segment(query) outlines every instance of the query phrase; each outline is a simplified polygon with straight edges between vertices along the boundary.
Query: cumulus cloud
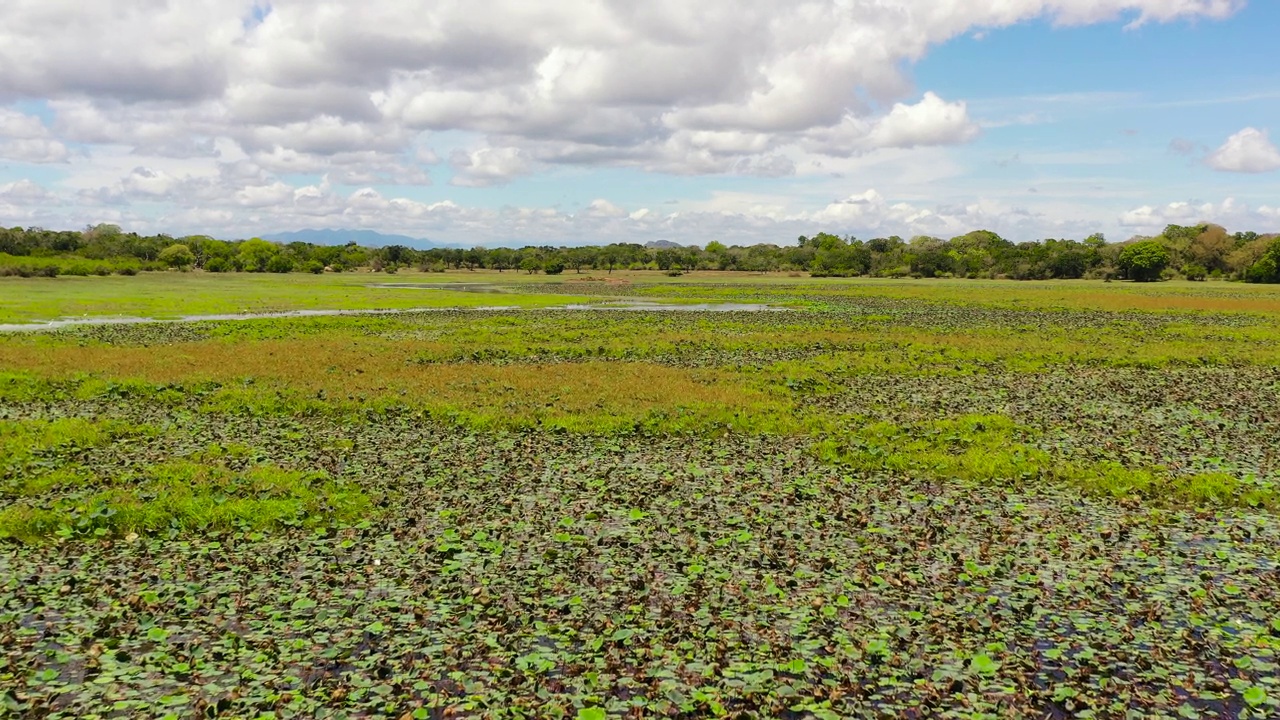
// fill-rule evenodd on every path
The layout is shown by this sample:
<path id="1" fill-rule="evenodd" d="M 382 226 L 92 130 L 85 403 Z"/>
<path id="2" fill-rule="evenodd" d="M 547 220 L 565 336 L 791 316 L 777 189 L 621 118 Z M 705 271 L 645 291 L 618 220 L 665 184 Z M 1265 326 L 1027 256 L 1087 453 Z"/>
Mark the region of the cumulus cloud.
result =
<path id="1" fill-rule="evenodd" d="M 0 185 L 0 200 L 16 204 L 38 202 L 47 202 L 54 197 L 46 188 L 28 179 L 17 181 Z"/>
<path id="2" fill-rule="evenodd" d="M 646 231 L 697 233 L 717 228 L 767 240 L 817 220 L 921 232 L 967 222 L 1048 223 L 1033 211 L 981 203 L 943 208 L 854 196 L 805 219 L 779 211 L 662 213 L 621 206 L 576 212 L 529 208 L 501 212 L 397 198 L 389 187 L 431 184 L 430 167 L 446 155 L 454 186 L 495 187 L 554 166 L 622 167 L 663 174 L 780 177 L 851 165 L 865 158 L 933 157 L 927 148 L 972 142 L 988 118 L 972 117 L 965 99 L 914 86 L 909 69 L 931 49 L 954 38 L 1028 22 L 1074 25 L 1102 22 L 1142 23 L 1225 18 L 1242 8 L 1245 0 L 1003 0 L 998 3 L 909 0 L 854 1 L 706 0 L 699 2 L 598 0 L 433 2 L 422 0 L 112 0 L 88 4 L 63 0 L 6 0 L 0 41 L 0 158 L 24 163 L 65 162 L 71 170 L 59 197 L 73 208 L 58 216 L 9 203 L 6 217 L 48 217 L 75 226 L 85 217 L 112 217 L 141 229 L 235 232 L 326 222 L 420 233 L 428 229 L 466 227 L 469 234 L 597 239 Z M 1277 159 L 1266 138 L 1236 136 L 1210 158 L 1216 168 L 1254 171 Z M 19 111 L 13 101 L 34 101 L 52 114 L 51 122 Z M 308 186 L 298 175 L 327 178 Z"/>
<path id="3" fill-rule="evenodd" d="M 53 138 L 49 130 L 39 118 L 10 109 L 0 108 L 0 159 L 10 160 L 26 163 L 62 163 L 69 159 L 70 153 L 65 144 Z"/>
<path id="4" fill-rule="evenodd" d="M 909 148 L 919 146 L 953 144 L 966 142 L 977 136 L 979 129 L 968 117 L 966 104 L 962 102 L 948 103 L 932 92 L 927 92 L 919 103 L 912 105 L 897 102 L 889 114 L 879 121 L 870 135 L 871 143 L 878 147 L 892 147 Z"/>
<path id="5" fill-rule="evenodd" d="M 68 148 L 60 141 L 48 139 L 18 139 L 12 140 L 0 141 L 0 159 L 14 160 L 19 162 L 41 164 L 66 162 L 70 156 Z"/>
<path id="6" fill-rule="evenodd" d="M 1099 230 L 1096 222 L 1077 216 L 1070 220 L 1056 219 L 1041 211 L 983 199 L 964 203 L 927 206 L 900 201 L 892 203 L 874 188 L 831 203 L 819 211 L 800 216 L 820 226 L 862 236 L 898 234 L 902 236 L 929 235 L 947 238 L 981 228 L 992 230 L 1010 238 L 1069 237 L 1083 237 Z"/>
<path id="7" fill-rule="evenodd" d="M 1268 132 L 1251 127 L 1247 127 L 1228 138 L 1224 144 L 1205 158 L 1206 164 L 1213 169 L 1226 172 L 1249 173 L 1262 173 L 1280 169 L 1280 150 L 1271 142 Z"/>
<path id="8" fill-rule="evenodd" d="M 1252 229 L 1260 232 L 1275 231 L 1280 225 L 1280 208 L 1264 204 L 1254 207 L 1229 196 L 1220 203 L 1177 201 L 1161 206 L 1145 205 L 1120 214 L 1119 223 L 1124 227 L 1147 233 L 1156 232 L 1171 224 L 1189 225 L 1205 222 L 1215 223 L 1231 228 Z"/>
<path id="9" fill-rule="evenodd" d="M 906 69 L 932 46 L 971 32 L 1045 18 L 1062 25 L 1125 19 L 1137 24 L 1186 18 L 1225 18 L 1243 6 L 1243 0 L 1009 0 L 999 3 L 943 3 L 921 0 L 870 3 L 818 0 L 799 6 L 779 0 L 708 0 L 693 5 L 671 2 L 477 0 L 469 3 L 386 0 L 253 0 L 169 2 L 114 0 L 86 6 L 66 0 L 11 0 L 0 33 L 0 96 L 52 100 L 64 140 L 130 145 L 143 154 L 189 157 L 213 152 L 210 138 L 231 137 L 249 154 L 305 157 L 311 165 L 330 165 L 334 156 L 375 151 L 377 169 L 346 166 L 352 180 L 410 176 L 413 134 L 420 129 L 460 130 L 493 136 L 490 143 L 548 162 L 620 164 L 664 172 L 781 175 L 792 171 L 785 148 L 798 147 L 844 155 L 881 148 L 967 142 L 978 132 L 963 103 L 925 92 L 917 102 Z M 496 184 L 510 176 L 515 157 L 498 151 L 461 165 L 460 184 Z M 26 156 L 58 157 L 56 148 L 23 147 Z M 402 168 L 390 172 L 388 156 Z"/>
<path id="10" fill-rule="evenodd" d="M 506 184 L 515 178 L 530 173 L 530 162 L 519 148 L 484 148 L 471 152 L 458 151 L 454 153 L 449 161 L 455 172 L 450 184 L 467 187 L 485 187 Z"/>

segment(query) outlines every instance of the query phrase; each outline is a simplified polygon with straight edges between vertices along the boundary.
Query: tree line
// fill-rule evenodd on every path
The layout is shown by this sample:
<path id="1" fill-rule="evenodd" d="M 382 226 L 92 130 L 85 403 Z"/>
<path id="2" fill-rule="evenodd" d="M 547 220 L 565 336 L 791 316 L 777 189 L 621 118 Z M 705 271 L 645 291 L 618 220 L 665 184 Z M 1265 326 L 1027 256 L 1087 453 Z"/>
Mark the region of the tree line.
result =
<path id="1" fill-rule="evenodd" d="M 714 240 L 703 246 L 646 246 L 630 243 L 575 247 L 540 246 L 413 249 L 405 246 L 316 245 L 304 242 L 276 243 L 257 238 L 229 241 L 203 236 L 175 237 L 124 232 L 114 225 L 96 225 L 80 231 L 54 231 L 37 228 L 0 228 L 0 275 L 97 275 L 171 269 L 213 272 L 340 272 L 358 269 L 393 272 L 406 267 L 429 271 L 489 269 L 504 272 L 546 273 L 650 269 L 675 274 L 695 270 L 807 272 L 817 277 L 941 277 L 1031 279 L 1113 278 L 1146 281 L 1175 278 L 1195 280 L 1220 279 L 1280 283 L 1280 234 L 1230 233 L 1216 224 L 1170 225 L 1159 235 L 1109 244 L 1100 233 L 1083 240 L 1059 239 L 1014 243 L 984 229 L 947 239 L 919 236 L 907 240 L 897 236 L 861 239 L 824 232 L 798 238 L 795 244 L 728 245 Z"/>

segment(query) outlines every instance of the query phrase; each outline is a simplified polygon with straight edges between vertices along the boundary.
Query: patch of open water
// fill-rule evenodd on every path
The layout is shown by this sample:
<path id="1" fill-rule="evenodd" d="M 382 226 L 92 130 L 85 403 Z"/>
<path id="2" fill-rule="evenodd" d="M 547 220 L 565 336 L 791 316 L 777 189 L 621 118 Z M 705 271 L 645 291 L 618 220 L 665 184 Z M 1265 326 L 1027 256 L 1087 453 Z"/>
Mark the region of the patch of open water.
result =
<path id="1" fill-rule="evenodd" d="M 518 306 L 483 306 L 468 308 L 445 307 L 356 310 L 324 309 L 297 310 L 280 312 L 191 315 L 165 319 L 142 317 L 97 317 L 65 318 L 42 322 L 0 324 L 0 332 L 40 331 L 83 326 L 124 325 L 151 323 L 175 323 L 209 321 L 235 321 L 263 319 L 397 314 L 467 310 L 479 311 L 546 310 L 588 311 L 605 310 L 709 312 L 755 312 L 783 310 L 783 308 L 756 303 L 720 303 L 674 304 L 635 300 L 626 300 L 587 304 L 570 304 L 537 308 L 522 308 Z"/>

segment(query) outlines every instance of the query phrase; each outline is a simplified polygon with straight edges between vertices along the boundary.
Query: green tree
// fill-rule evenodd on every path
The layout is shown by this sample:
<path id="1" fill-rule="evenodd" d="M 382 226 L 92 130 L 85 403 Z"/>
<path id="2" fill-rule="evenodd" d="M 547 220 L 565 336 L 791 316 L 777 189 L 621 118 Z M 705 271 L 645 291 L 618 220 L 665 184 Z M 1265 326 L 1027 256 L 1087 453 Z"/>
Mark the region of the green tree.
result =
<path id="1" fill-rule="evenodd" d="M 568 250 L 565 255 L 568 266 L 573 267 L 576 273 L 581 273 L 582 268 L 593 265 L 596 261 L 597 249 L 593 247 L 576 247 Z"/>
<path id="2" fill-rule="evenodd" d="M 1167 248 L 1161 243 L 1155 240 L 1146 240 L 1133 243 L 1124 247 L 1119 254 L 1118 266 L 1126 278 L 1138 282 L 1151 282 L 1159 279 L 1164 269 L 1170 264 L 1170 254 Z"/>
<path id="3" fill-rule="evenodd" d="M 1280 237 L 1276 237 L 1270 244 L 1260 259 L 1249 268 L 1246 274 L 1246 281 L 1254 283 L 1280 283 Z"/>
<path id="4" fill-rule="evenodd" d="M 253 238 L 240 244 L 237 255 L 237 263 L 241 269 L 250 272 L 262 272 L 266 271 L 271 260 L 279 254 L 279 248 L 274 244 L 258 238 Z"/>
<path id="5" fill-rule="evenodd" d="M 174 267 L 182 269 L 188 269 L 195 263 L 196 259 L 194 254 L 188 246 L 184 244 L 174 244 L 167 247 L 159 253 L 158 260 L 169 267 Z"/>
<path id="6" fill-rule="evenodd" d="M 487 258 L 487 267 L 491 269 L 495 269 L 501 272 L 506 269 L 510 269 L 514 267 L 516 263 L 516 253 L 511 248 L 499 247 L 488 251 Z"/>
<path id="7" fill-rule="evenodd" d="M 294 266 L 293 260 L 282 254 L 276 254 L 270 258 L 265 269 L 272 273 L 288 273 L 292 271 Z"/>

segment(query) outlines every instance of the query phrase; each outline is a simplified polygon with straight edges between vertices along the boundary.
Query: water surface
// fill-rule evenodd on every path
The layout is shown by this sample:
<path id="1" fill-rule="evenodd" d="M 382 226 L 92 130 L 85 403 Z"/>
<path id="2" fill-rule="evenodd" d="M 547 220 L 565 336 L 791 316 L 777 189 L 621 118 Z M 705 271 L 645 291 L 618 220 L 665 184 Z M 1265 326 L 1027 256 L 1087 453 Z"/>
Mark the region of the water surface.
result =
<path id="1" fill-rule="evenodd" d="M 537 308 L 523 308 L 518 306 L 438 307 L 400 309 L 367 309 L 363 310 L 323 309 L 308 309 L 276 312 L 187 315 L 174 318 L 128 317 L 83 317 L 24 323 L 0 324 L 0 332 L 37 331 L 86 326 L 125 325 L 152 323 L 176 323 L 210 321 L 239 321 L 264 319 L 338 316 L 383 315 L 451 311 L 514 311 L 535 312 L 543 310 L 590 311 L 610 310 L 618 311 L 749 312 L 773 311 L 785 309 L 758 303 L 706 303 L 678 304 L 639 300 L 621 300 L 589 304 L 570 304 Z"/>

